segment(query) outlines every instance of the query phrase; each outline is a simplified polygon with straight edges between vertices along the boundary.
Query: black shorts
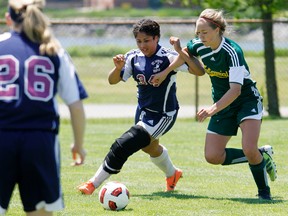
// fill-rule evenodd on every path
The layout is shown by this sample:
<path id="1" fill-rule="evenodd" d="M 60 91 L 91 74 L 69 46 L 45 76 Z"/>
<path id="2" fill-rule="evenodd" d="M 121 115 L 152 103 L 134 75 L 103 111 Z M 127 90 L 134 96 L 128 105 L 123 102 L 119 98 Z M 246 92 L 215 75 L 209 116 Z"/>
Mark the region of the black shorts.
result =
<path id="1" fill-rule="evenodd" d="M 20 131 L 0 130 L 0 135 L 1 139 L 0 144 L 0 171 L 1 175 L 0 182 L 0 214 L 5 212 L 7 210 L 15 185 L 18 184 L 20 194 L 24 209 L 24 211 L 29 212 L 43 208 L 47 211 L 54 211 L 63 209 L 64 207 L 60 182 L 60 151 L 58 138 L 57 134 L 47 131 Z"/>
<path id="2" fill-rule="evenodd" d="M 237 135 L 238 128 L 241 122 L 246 119 L 254 119 L 261 120 L 263 115 L 263 109 L 262 102 L 259 100 L 254 100 L 241 104 L 241 106 L 234 108 L 227 108 L 221 112 L 211 117 L 208 127 L 208 131 L 222 135 L 227 136 L 232 136 Z"/>

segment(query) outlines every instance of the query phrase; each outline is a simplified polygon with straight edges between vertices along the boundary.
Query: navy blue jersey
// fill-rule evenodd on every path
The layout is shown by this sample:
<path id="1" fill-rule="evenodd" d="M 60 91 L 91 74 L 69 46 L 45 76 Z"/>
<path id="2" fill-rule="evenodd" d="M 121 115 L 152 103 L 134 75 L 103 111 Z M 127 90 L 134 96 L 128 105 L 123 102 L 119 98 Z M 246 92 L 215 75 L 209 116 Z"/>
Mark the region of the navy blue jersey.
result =
<path id="1" fill-rule="evenodd" d="M 39 44 L 31 42 L 23 33 L 18 33 L 14 31 L 0 35 L 0 129 L 28 129 L 57 130 L 59 126 L 59 115 L 57 102 L 55 97 L 59 92 L 59 95 L 67 105 L 87 97 L 86 91 L 78 78 L 74 67 L 68 54 L 62 49 L 54 56 L 39 55 Z"/>
<path id="2" fill-rule="evenodd" d="M 126 62 L 121 72 L 122 80 L 125 81 L 132 76 L 137 83 L 138 92 L 137 93 L 138 101 L 138 105 L 140 109 L 147 109 L 151 111 L 155 111 L 161 113 L 165 113 L 179 109 L 178 101 L 176 95 L 176 71 L 172 71 L 162 83 L 159 87 L 154 87 L 150 82 L 155 74 L 160 72 L 167 68 L 170 64 L 178 55 L 178 53 L 169 49 L 162 47 L 159 44 L 157 47 L 156 53 L 150 57 L 145 56 L 139 49 L 132 50 L 125 54 L 125 58 Z M 188 71 L 188 67 L 184 63 L 184 65 L 177 69 L 177 71 Z"/>

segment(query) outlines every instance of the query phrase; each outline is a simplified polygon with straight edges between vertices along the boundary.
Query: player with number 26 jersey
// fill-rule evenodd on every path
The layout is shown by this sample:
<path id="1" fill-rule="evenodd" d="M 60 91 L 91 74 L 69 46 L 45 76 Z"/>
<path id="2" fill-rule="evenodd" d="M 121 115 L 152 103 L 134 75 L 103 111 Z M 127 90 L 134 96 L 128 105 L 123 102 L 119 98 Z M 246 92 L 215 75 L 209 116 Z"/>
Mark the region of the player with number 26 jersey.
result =
<path id="1" fill-rule="evenodd" d="M 4 215 L 8 211 L 9 205 L 15 186 L 17 186 L 25 215 L 41 215 L 52 216 L 53 212 L 63 210 L 64 204 L 60 171 L 60 148 L 59 129 L 60 119 L 57 100 L 58 95 L 67 106 L 71 121 L 72 131 L 72 142 L 70 146 L 71 155 L 75 165 L 83 165 L 86 155 L 84 147 L 84 135 L 86 122 L 84 106 L 82 100 L 88 97 L 85 89 L 78 77 L 74 66 L 68 54 L 62 47 L 50 28 L 50 21 L 43 11 L 46 0 L 9 0 L 5 19 L 10 31 L 0 35 L 0 166 L 0 215 Z"/>
<path id="2" fill-rule="evenodd" d="M 59 124 L 59 118 L 57 101 L 54 98 L 57 92 L 66 104 L 70 104 L 80 99 L 86 98 L 87 94 L 78 78 L 73 65 L 67 53 L 62 48 L 57 55 L 51 56 L 39 55 L 39 45 L 28 40 L 24 33 L 12 32 L 2 34 L 0 37 L 0 129 L 31 129 L 58 130 Z"/>

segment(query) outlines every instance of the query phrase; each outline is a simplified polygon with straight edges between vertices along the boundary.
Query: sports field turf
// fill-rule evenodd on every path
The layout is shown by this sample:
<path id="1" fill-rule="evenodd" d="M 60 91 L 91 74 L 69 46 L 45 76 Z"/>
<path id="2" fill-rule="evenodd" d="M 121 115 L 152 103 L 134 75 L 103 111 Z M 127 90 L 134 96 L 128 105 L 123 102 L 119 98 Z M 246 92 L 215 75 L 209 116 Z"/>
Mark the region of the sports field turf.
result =
<path id="1" fill-rule="evenodd" d="M 264 119 L 261 134 L 260 145 L 270 144 L 274 147 L 275 153 L 274 157 L 278 167 L 278 179 L 274 182 L 270 182 L 273 201 L 269 202 L 258 200 L 256 188 L 247 164 L 240 164 L 232 166 L 216 166 L 208 164 L 205 160 L 203 154 L 204 137 L 208 121 L 201 123 L 196 122 L 192 119 L 178 119 L 173 129 L 160 140 L 167 147 L 174 164 L 184 170 L 184 176 L 179 182 L 175 192 L 169 193 L 164 193 L 165 183 L 164 175 L 150 161 L 148 156 L 142 152 L 138 152 L 129 158 L 120 174 L 112 176 L 109 180 L 121 181 L 129 188 L 131 196 L 130 203 L 124 211 L 114 212 L 103 210 L 98 201 L 98 190 L 91 196 L 81 195 L 76 189 L 77 185 L 89 179 L 94 173 L 106 154 L 112 142 L 133 124 L 133 119 L 90 119 L 87 123 L 85 144 L 88 154 L 84 165 L 77 167 L 70 166 L 71 162 L 70 145 L 72 138 L 69 120 L 62 120 L 60 134 L 62 153 L 62 182 L 66 209 L 53 215 L 79 216 L 120 215 L 138 216 L 167 215 L 175 216 L 179 215 L 188 216 L 201 215 L 205 216 L 212 215 L 237 215 L 241 216 L 256 215 L 288 215 L 288 199 L 287 188 L 288 182 L 287 133 L 288 119 L 276 120 Z M 21 202 L 20 202 L 18 190 L 15 190 L 7 216 L 23 215 Z M 234 138 L 230 142 L 229 147 L 239 147 L 241 136 L 239 131 L 239 136 Z"/>

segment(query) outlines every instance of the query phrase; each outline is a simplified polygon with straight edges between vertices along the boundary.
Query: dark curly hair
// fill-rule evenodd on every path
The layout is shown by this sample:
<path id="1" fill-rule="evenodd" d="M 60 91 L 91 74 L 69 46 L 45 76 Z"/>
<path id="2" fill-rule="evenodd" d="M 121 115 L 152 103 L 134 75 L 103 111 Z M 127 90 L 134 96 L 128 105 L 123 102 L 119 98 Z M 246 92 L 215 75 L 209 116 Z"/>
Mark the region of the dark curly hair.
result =
<path id="1" fill-rule="evenodd" d="M 135 24 L 134 23 L 133 29 L 133 33 L 135 38 L 136 38 L 138 33 L 141 32 L 146 34 L 150 36 L 158 36 L 160 39 L 160 27 L 158 23 L 157 22 L 150 19 L 143 19 L 141 20 Z"/>

